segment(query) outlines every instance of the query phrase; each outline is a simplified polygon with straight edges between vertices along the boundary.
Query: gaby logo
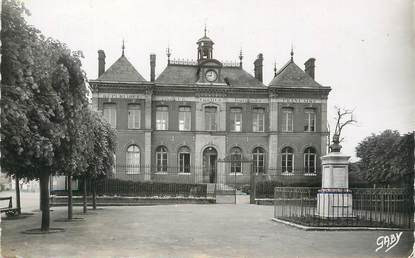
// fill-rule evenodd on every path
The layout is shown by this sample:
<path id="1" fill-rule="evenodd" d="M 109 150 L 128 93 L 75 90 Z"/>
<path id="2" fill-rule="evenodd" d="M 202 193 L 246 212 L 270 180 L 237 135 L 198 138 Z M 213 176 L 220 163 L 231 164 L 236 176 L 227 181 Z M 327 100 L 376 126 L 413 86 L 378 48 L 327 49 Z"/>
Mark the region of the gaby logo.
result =
<path id="1" fill-rule="evenodd" d="M 377 252 L 384 247 L 386 247 L 385 252 L 387 252 L 399 243 L 400 238 L 403 232 L 398 232 L 400 233 L 394 233 L 390 235 L 387 235 L 378 237 L 376 242 L 378 247 L 375 251 Z"/>

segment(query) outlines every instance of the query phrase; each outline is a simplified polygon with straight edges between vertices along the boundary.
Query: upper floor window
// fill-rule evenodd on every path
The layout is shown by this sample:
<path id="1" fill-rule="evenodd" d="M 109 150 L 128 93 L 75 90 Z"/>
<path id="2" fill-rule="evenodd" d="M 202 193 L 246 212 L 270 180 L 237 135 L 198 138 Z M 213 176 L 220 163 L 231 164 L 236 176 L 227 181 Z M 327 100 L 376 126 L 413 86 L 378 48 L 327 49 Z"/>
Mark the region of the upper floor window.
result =
<path id="1" fill-rule="evenodd" d="M 156 108 L 156 130 L 168 130 L 168 107 L 166 106 L 160 106 Z"/>
<path id="2" fill-rule="evenodd" d="M 231 173 L 242 173 L 242 153 L 240 148 L 236 147 L 233 147 L 231 151 Z"/>
<path id="3" fill-rule="evenodd" d="M 187 147 L 181 147 L 179 150 L 179 172 L 182 173 L 190 173 L 190 149 Z"/>
<path id="4" fill-rule="evenodd" d="M 265 154 L 263 149 L 259 147 L 258 147 L 254 149 L 252 154 L 253 156 L 253 165 L 254 173 L 264 173 L 265 171 L 265 167 L 264 163 L 265 159 L 264 154 Z"/>
<path id="5" fill-rule="evenodd" d="M 282 118 L 282 131 L 285 132 L 293 132 L 293 109 L 291 108 L 283 108 L 282 113 L 283 117 Z"/>
<path id="6" fill-rule="evenodd" d="M 253 132 L 264 132 L 265 114 L 265 110 L 262 108 L 254 108 L 253 111 Z"/>
<path id="7" fill-rule="evenodd" d="M 316 173 L 316 157 L 317 157 L 315 149 L 311 147 L 309 147 L 305 149 L 304 154 L 304 167 L 305 173 Z"/>
<path id="8" fill-rule="evenodd" d="M 140 127 L 141 114 L 140 105 L 138 104 L 129 104 L 128 107 L 128 129 L 139 129 Z"/>
<path id="9" fill-rule="evenodd" d="M 116 115 L 117 111 L 116 104 L 110 103 L 105 103 L 103 106 L 103 113 L 104 117 L 110 124 L 113 128 L 116 128 L 116 120 L 117 122 Z"/>
<path id="10" fill-rule="evenodd" d="M 294 161 L 293 149 L 290 147 L 286 147 L 282 149 L 282 173 L 293 173 Z"/>
<path id="11" fill-rule="evenodd" d="M 163 146 L 161 146 L 156 149 L 156 168 L 157 172 L 167 172 L 168 159 L 167 154 L 168 156 L 167 148 Z"/>
<path id="12" fill-rule="evenodd" d="M 190 131 L 191 129 L 191 108 L 186 106 L 181 106 L 183 107 L 179 107 L 179 130 L 182 131 Z"/>
<path id="13" fill-rule="evenodd" d="M 136 174 L 140 173 L 140 151 L 137 145 L 132 145 L 127 148 L 126 157 L 126 173 L 129 174 Z"/>
<path id="14" fill-rule="evenodd" d="M 217 108 L 215 107 L 205 107 L 205 130 L 212 131 L 216 131 L 217 129 Z"/>
<path id="15" fill-rule="evenodd" d="M 306 109 L 305 112 L 305 122 L 304 131 L 309 132 L 313 132 L 315 131 L 316 119 L 316 114 L 314 109 Z"/>
<path id="16" fill-rule="evenodd" d="M 242 130 L 242 109 L 240 108 L 231 108 L 230 111 L 231 127 L 231 131 L 237 132 L 241 132 Z"/>

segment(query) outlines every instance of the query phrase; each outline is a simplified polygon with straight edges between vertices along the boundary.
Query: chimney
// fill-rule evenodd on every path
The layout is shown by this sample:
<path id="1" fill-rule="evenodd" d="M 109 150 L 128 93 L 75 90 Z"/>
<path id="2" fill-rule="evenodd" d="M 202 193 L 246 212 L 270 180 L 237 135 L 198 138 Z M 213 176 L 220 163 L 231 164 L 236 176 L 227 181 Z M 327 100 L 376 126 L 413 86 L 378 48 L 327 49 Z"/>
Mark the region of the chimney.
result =
<path id="1" fill-rule="evenodd" d="M 310 77 L 314 79 L 315 77 L 315 58 L 310 58 L 304 63 L 305 67 L 305 71 Z"/>
<path id="2" fill-rule="evenodd" d="M 105 52 L 102 50 L 98 50 L 98 77 L 100 77 L 105 71 Z"/>
<path id="3" fill-rule="evenodd" d="M 254 62 L 254 74 L 256 79 L 262 82 L 263 82 L 263 54 L 261 53 L 259 54 L 258 54 L 257 58 Z"/>
<path id="4" fill-rule="evenodd" d="M 153 82 L 155 81 L 155 73 L 156 59 L 156 55 L 154 54 L 150 54 L 150 81 Z"/>

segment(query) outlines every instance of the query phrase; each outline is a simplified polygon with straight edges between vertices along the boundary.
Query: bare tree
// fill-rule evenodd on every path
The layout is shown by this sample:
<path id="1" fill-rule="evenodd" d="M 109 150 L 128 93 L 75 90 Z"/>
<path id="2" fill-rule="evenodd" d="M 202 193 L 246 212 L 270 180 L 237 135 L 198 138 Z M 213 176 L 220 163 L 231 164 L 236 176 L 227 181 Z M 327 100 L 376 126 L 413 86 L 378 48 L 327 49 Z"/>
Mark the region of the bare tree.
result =
<path id="1" fill-rule="evenodd" d="M 343 129 L 346 125 L 350 125 L 358 122 L 353 118 L 353 114 L 354 110 L 352 110 L 340 107 L 335 106 L 336 111 L 336 115 L 335 119 L 336 123 L 335 130 L 333 136 L 333 141 L 332 139 L 333 144 L 329 146 L 330 151 L 333 152 L 339 152 L 342 146 L 338 143 L 343 142 L 344 138 L 341 138 L 341 133 Z"/>

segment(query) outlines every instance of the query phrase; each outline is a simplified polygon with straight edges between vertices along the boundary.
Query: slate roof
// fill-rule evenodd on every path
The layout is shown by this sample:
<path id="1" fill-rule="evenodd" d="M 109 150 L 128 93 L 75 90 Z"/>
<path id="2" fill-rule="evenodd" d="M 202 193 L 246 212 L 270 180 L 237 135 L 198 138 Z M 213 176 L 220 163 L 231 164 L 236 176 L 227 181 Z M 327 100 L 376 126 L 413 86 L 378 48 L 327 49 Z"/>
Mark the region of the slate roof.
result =
<path id="1" fill-rule="evenodd" d="M 197 73 L 198 67 L 196 66 L 192 66 L 172 65 L 168 65 L 164 70 L 157 78 L 155 82 L 157 83 L 170 84 L 168 83 L 177 84 L 190 84 L 194 83 L 198 80 Z"/>
<path id="2" fill-rule="evenodd" d="M 231 86 L 240 87 L 266 87 L 265 85 L 243 69 L 236 67 L 223 67 L 222 70 L 221 76 L 224 78 L 228 78 L 229 82 L 230 82 Z"/>
<path id="3" fill-rule="evenodd" d="M 165 69 L 158 77 L 156 80 L 156 83 L 165 84 L 195 84 L 199 79 L 197 74 L 198 66 L 192 65 L 179 65 L 169 64 Z M 262 88 L 266 86 L 244 70 L 238 67 L 226 67 L 226 66 L 221 69 L 221 76 L 222 80 L 226 77 L 232 87 L 260 87 Z"/>
<path id="4" fill-rule="evenodd" d="M 277 74 L 269 84 L 269 86 L 292 87 L 323 87 L 318 83 L 299 67 L 295 64 L 293 60 L 290 60 Z"/>
<path id="5" fill-rule="evenodd" d="M 124 55 L 123 55 L 102 74 L 97 80 L 98 81 L 124 82 L 146 82 L 146 81 L 138 72 Z"/>

